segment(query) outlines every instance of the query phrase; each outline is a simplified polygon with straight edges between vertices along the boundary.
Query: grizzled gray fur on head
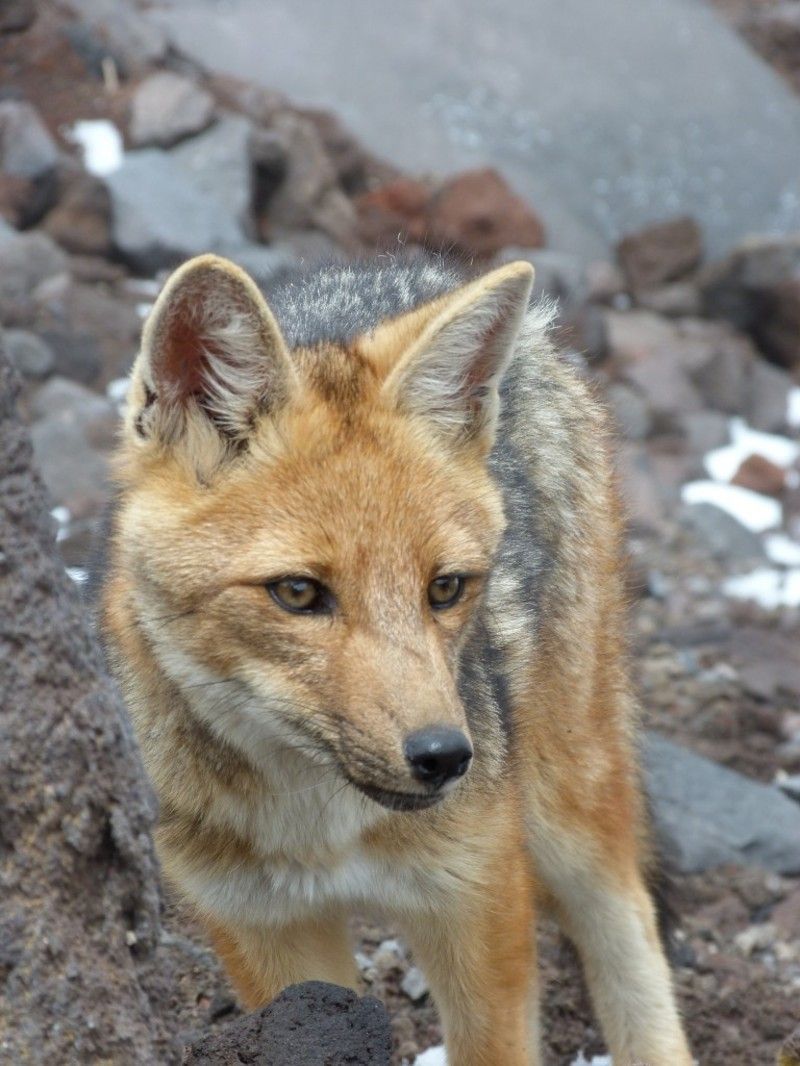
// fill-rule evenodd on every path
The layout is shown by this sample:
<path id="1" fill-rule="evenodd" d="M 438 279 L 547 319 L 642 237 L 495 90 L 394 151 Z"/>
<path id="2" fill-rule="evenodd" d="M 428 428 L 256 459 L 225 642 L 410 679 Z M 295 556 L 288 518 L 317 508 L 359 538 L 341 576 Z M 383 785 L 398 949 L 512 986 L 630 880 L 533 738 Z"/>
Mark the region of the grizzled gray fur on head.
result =
<path id="1" fill-rule="evenodd" d="M 457 288 L 467 280 L 465 272 L 439 258 L 423 256 L 407 259 L 386 256 L 379 258 L 349 263 L 331 262 L 312 267 L 299 266 L 282 271 L 264 289 L 265 296 L 289 347 L 310 347 L 322 343 L 345 344 L 359 335 L 370 331 L 383 321 L 404 314 Z"/>

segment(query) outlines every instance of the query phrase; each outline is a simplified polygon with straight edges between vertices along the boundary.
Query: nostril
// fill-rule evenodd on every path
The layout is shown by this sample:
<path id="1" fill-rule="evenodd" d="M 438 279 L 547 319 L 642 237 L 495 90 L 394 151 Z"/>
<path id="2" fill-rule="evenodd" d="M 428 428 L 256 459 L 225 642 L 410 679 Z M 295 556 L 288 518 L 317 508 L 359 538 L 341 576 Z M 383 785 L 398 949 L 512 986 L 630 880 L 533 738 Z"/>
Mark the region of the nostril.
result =
<path id="1" fill-rule="evenodd" d="M 468 769 L 472 756 L 472 751 L 469 741 L 460 730 L 449 727 L 430 727 L 414 732 L 408 736 L 405 743 L 405 754 L 413 776 L 420 781 L 440 788 L 449 781 L 463 776 Z"/>

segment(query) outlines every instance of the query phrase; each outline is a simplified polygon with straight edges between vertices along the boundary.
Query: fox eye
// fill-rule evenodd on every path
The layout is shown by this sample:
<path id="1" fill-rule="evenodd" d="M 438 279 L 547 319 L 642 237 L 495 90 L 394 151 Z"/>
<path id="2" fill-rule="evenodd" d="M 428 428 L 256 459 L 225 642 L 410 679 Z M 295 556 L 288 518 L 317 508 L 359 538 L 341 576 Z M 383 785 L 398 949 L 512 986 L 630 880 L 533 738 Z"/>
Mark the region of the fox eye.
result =
<path id="1" fill-rule="evenodd" d="M 434 579 L 428 586 L 428 600 L 433 609 L 443 609 L 453 606 L 461 597 L 465 583 L 464 578 L 460 575 L 443 575 Z"/>
<path id="2" fill-rule="evenodd" d="M 331 608 L 331 596 L 328 590 L 318 582 L 312 579 L 303 577 L 287 577 L 268 584 L 267 588 L 274 601 L 283 609 L 293 613 L 312 614 L 329 613 Z"/>

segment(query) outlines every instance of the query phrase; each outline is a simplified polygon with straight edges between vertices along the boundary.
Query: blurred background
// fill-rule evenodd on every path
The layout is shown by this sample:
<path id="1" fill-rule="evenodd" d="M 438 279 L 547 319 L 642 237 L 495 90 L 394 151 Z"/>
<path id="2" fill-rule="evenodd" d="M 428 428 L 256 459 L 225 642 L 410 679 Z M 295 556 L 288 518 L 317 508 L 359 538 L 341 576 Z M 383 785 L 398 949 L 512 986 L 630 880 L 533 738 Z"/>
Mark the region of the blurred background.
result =
<path id="1" fill-rule="evenodd" d="M 606 398 L 619 432 L 619 477 L 629 514 L 628 561 L 635 671 L 645 705 L 645 764 L 656 820 L 673 870 L 679 923 L 673 954 L 681 999 L 698 1061 L 733 1066 L 770 1062 L 800 1019 L 800 97 L 800 0 L 344 0 L 4 0 L 0 5 L 0 320 L 3 348 L 23 380 L 19 403 L 51 498 L 54 539 L 72 581 L 83 588 L 94 532 L 110 493 L 109 461 L 141 326 L 168 271 L 187 256 L 211 250 L 229 255 L 263 282 L 290 262 L 375 254 L 450 254 L 479 270 L 520 257 L 537 267 L 537 292 L 559 299 L 559 348 Z M 366 984 L 391 1008 L 397 1065 L 439 1063 L 440 1030 L 424 979 L 391 930 L 360 921 L 354 929 Z M 226 1026 L 239 1009 L 189 917 L 168 902 L 162 938 L 174 1031 L 181 1040 Z M 552 928 L 542 933 L 546 1041 L 553 1064 L 607 1063 L 572 956 Z"/>

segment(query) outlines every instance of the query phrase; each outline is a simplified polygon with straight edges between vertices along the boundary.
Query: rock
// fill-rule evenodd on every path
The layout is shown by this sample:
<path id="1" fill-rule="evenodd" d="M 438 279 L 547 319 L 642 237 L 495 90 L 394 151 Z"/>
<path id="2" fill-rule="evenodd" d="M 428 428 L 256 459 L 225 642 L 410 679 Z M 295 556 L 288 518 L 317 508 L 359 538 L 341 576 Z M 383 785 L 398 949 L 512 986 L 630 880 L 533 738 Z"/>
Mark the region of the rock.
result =
<path id="1" fill-rule="evenodd" d="M 415 966 L 411 966 L 401 981 L 401 989 L 408 998 L 415 1002 L 419 1002 L 427 996 L 429 992 L 429 988 L 427 980 L 421 970 Z"/>
<path id="2" fill-rule="evenodd" d="M 711 450 L 727 444 L 730 437 L 727 418 L 718 411 L 700 410 L 677 415 L 676 426 L 683 436 L 689 449 L 694 453 L 703 454 Z"/>
<path id="3" fill-rule="evenodd" d="M 225 114 L 209 129 L 174 148 L 169 154 L 184 172 L 191 186 L 214 203 L 217 212 L 234 220 L 243 236 L 252 236 L 254 232 L 253 203 L 253 176 L 250 155 L 250 140 L 253 126 L 247 118 L 233 114 Z"/>
<path id="4" fill-rule="evenodd" d="M 246 244 L 234 249 L 227 250 L 225 255 L 245 270 L 262 286 L 267 285 L 278 272 L 296 263 L 296 258 L 288 248 L 276 246 L 266 246 L 258 244 Z"/>
<path id="5" fill-rule="evenodd" d="M 661 285 L 655 288 L 637 291 L 636 296 L 636 304 L 655 313 L 669 317 L 694 317 L 700 315 L 702 310 L 702 301 L 700 291 L 696 284 L 686 281 L 682 281 Z"/>
<path id="6" fill-rule="evenodd" d="M 648 792 L 651 799 L 655 825 L 670 858 L 682 872 L 697 873 L 723 864 L 754 865 L 787 875 L 800 873 L 800 808 L 773 787 L 761 784 L 703 758 L 651 732 L 646 734 L 643 751 Z"/>
<path id="7" fill-rule="evenodd" d="M 212 248 L 219 250 L 241 244 L 243 236 L 238 220 L 231 212 L 223 210 L 214 198 L 188 181 L 185 170 L 171 154 L 158 149 L 144 149 L 126 154 L 122 166 L 106 178 L 112 200 L 114 245 L 120 256 L 135 269 L 149 275 Z"/>
<path id="8" fill-rule="evenodd" d="M 37 178 L 56 167 L 59 157 L 58 149 L 54 140 L 43 123 L 36 109 L 28 101 L 10 100 L 0 100 L 0 170 L 6 174 L 27 178 Z"/>
<path id="9" fill-rule="evenodd" d="M 64 272 L 67 266 L 67 256 L 46 234 L 35 232 L 15 234 L 8 239 L 0 240 L 0 324 L 25 326 L 29 324 L 35 311 L 34 291 L 44 281 Z"/>
<path id="10" fill-rule="evenodd" d="M 786 472 L 783 467 L 779 466 L 760 454 L 753 454 L 744 459 L 731 481 L 732 484 L 740 486 L 762 494 L 778 496 L 783 492 L 786 486 Z"/>
<path id="11" fill-rule="evenodd" d="M 285 108 L 274 117 L 271 128 L 283 144 L 286 163 L 284 177 L 261 207 L 260 236 L 271 241 L 293 230 L 318 229 L 332 237 L 345 248 L 355 249 L 358 244 L 356 212 L 351 202 L 338 186 L 336 169 L 313 122 Z"/>
<path id="12" fill-rule="evenodd" d="M 800 1066 L 800 1024 L 787 1039 L 782 1046 L 778 1058 L 778 1066 Z"/>
<path id="13" fill-rule="evenodd" d="M 624 275 L 616 264 L 603 260 L 593 260 L 586 266 L 587 298 L 592 302 L 606 304 L 611 304 L 621 297 L 626 296 L 626 283 Z"/>
<path id="14" fill-rule="evenodd" d="M 641 443 L 628 443 L 619 447 L 616 454 L 619 485 L 625 513 L 629 525 L 633 530 L 650 532 L 661 529 L 665 515 L 665 506 L 657 485 L 651 459 Z"/>
<path id="15" fill-rule="evenodd" d="M 652 288 L 682 277 L 692 271 L 700 263 L 703 253 L 702 234 L 698 225 L 691 217 L 681 217 L 644 228 L 623 238 L 617 245 L 617 258 L 630 288 L 636 291 Z"/>
<path id="16" fill-rule="evenodd" d="M 55 367 L 55 357 L 51 348 L 37 335 L 24 330 L 10 329 L 3 334 L 3 343 L 7 357 L 11 363 L 25 378 L 42 379 L 50 375 Z"/>
<path id="17" fill-rule="evenodd" d="M 800 803 L 800 773 L 788 775 L 776 781 L 778 788 L 788 797 L 798 803 Z M 794 927 L 800 931 L 800 915 L 797 914 L 798 922 Z M 795 915 L 798 908 L 795 905 Z"/>
<path id="18" fill-rule="evenodd" d="M 137 88 L 132 97 L 129 130 L 130 143 L 135 147 L 153 146 L 168 147 L 205 129 L 213 121 L 215 110 L 214 98 L 192 79 L 167 71 L 158 71 L 145 79 Z"/>
<path id="19" fill-rule="evenodd" d="M 0 34 L 5 33 L 19 32 L 27 29 L 33 22 L 36 16 L 36 6 L 34 0 L 5 0 L 0 9 Z"/>
<path id="20" fill-rule="evenodd" d="M 745 406 L 745 416 L 748 423 L 755 429 L 773 433 L 784 431 L 787 427 L 787 398 L 794 383 L 792 378 L 786 371 L 771 364 L 762 359 L 753 359 L 747 384 L 747 394 Z"/>
<path id="21" fill-rule="evenodd" d="M 100 515 L 109 495 L 109 469 L 108 456 L 114 443 L 118 420 L 117 412 L 109 401 L 76 383 L 60 377 L 52 377 L 36 394 L 32 403 L 32 412 L 36 420 L 30 428 L 34 451 L 44 481 L 55 503 L 66 506 L 73 517 L 77 520 Z"/>
<path id="22" fill-rule="evenodd" d="M 725 650 L 727 656 L 735 667 L 745 690 L 764 702 L 787 702 L 794 707 L 800 703 L 800 647 L 793 636 L 776 631 L 752 627 L 739 626 L 735 629 Z M 785 739 L 792 740 L 794 735 L 790 732 Z"/>
<path id="23" fill-rule="evenodd" d="M 725 561 L 745 561 L 762 560 L 766 557 L 760 538 L 722 509 L 709 503 L 684 504 L 678 514 L 682 523 L 693 530 L 703 541 L 714 556 Z"/>
<path id="24" fill-rule="evenodd" d="M 629 440 L 643 440 L 652 432 L 653 424 L 648 403 L 641 393 L 622 382 L 613 382 L 606 391 L 606 399 L 622 436 Z"/>
<path id="25" fill-rule="evenodd" d="M 244 1062 L 259 1066 L 389 1066 L 391 1053 L 391 1033 L 388 1015 L 382 1004 L 373 997 L 359 998 L 353 991 L 329 984 L 315 981 L 289 986 L 270 1005 L 233 1021 L 184 1050 L 184 1066 L 232 1066 Z"/>
<path id="26" fill-rule="evenodd" d="M 366 246 L 374 248 L 391 248 L 406 239 L 414 243 L 421 244 L 425 241 L 427 205 L 432 194 L 432 185 L 414 178 L 400 176 L 358 196 L 356 202 L 360 238 Z"/>
<path id="27" fill-rule="evenodd" d="M 781 238 L 751 238 L 740 245 L 722 262 L 703 274 L 702 287 L 705 312 L 711 317 L 728 319 L 737 328 L 749 332 L 760 348 L 775 362 L 790 367 L 800 362 L 800 309 L 800 236 Z"/>
<path id="28" fill-rule="evenodd" d="M 354 196 L 378 184 L 391 180 L 399 175 L 399 170 L 369 153 L 332 112 L 303 108 L 300 113 L 313 123 L 336 173 L 338 184 L 348 196 Z"/>
<path id="29" fill-rule="evenodd" d="M 103 672 L 101 656 L 77 592 L 54 553 L 52 524 L 41 481 L 33 469 L 30 440 L 14 414 L 15 376 L 0 355 L 0 542 L 4 556 L 0 574 L 0 697 L 3 709 L 3 741 L 0 751 L 0 880 L 4 888 L 0 919 L 0 963 L 3 985 L 0 1016 L 4 1060 L 16 1063 L 114 1062 L 122 1066 L 151 1066 L 171 1060 L 168 996 L 161 999 L 152 978 L 159 940 L 159 874 L 150 833 L 157 811 L 117 689 Z"/>
<path id="30" fill-rule="evenodd" d="M 118 0 L 69 0 L 69 6 L 81 19 L 84 26 L 91 32 L 106 55 L 111 55 L 124 74 L 129 75 L 139 69 L 158 63 L 165 58 L 168 48 L 168 41 L 165 33 L 155 21 L 145 18 L 135 6 L 122 3 Z"/>
<path id="31" fill-rule="evenodd" d="M 464 172 L 447 181 L 437 189 L 428 205 L 427 220 L 431 245 L 482 258 L 489 258 L 510 245 L 537 248 L 545 245 L 545 231 L 542 222 L 529 206 L 514 192 L 503 177 L 493 167 Z"/>
<path id="32" fill-rule="evenodd" d="M 111 200 L 107 187 L 102 181 L 81 169 L 73 171 L 61 177 L 57 203 L 44 219 L 41 228 L 55 240 L 61 247 L 74 254 L 102 257 L 108 255 L 111 247 Z"/>

